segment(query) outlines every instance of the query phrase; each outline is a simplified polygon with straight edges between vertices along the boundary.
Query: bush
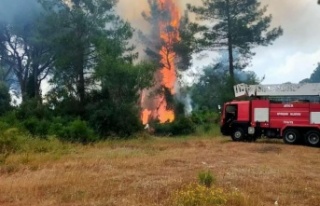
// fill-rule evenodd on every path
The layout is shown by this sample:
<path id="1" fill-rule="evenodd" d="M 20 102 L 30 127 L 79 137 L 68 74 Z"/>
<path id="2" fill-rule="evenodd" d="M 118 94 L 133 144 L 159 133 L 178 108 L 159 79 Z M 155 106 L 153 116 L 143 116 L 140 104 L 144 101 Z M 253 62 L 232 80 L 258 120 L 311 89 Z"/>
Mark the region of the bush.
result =
<path id="1" fill-rule="evenodd" d="M 199 173 L 198 176 L 199 181 L 200 185 L 202 185 L 208 187 L 208 188 L 212 186 L 211 185 L 215 183 L 216 180 L 215 179 L 211 172 L 208 170 L 209 171 L 204 171 Z"/>
<path id="2" fill-rule="evenodd" d="M 23 125 L 28 132 L 30 132 L 30 134 L 34 136 L 36 135 L 37 127 L 37 126 L 39 122 L 39 120 L 33 117 L 32 117 L 28 119 L 23 122 Z"/>
<path id="3" fill-rule="evenodd" d="M 13 153 L 20 149 L 21 147 L 21 138 L 19 138 L 20 134 L 19 130 L 15 128 L 10 128 L 5 131 L 0 133 L 0 154 L 6 154 Z"/>
<path id="4" fill-rule="evenodd" d="M 9 127 L 17 127 L 21 121 L 17 119 L 16 113 L 15 111 L 11 111 L 6 113 L 0 117 L 0 121 L 5 123 L 9 125 L 11 126 Z"/>
<path id="5" fill-rule="evenodd" d="M 199 184 L 194 183 L 182 188 L 174 193 L 173 194 L 170 199 L 170 205 L 177 206 L 250 206 L 257 205 L 247 197 L 240 193 L 238 189 L 236 188 L 231 191 L 225 191 L 222 189 L 211 185 L 215 183 L 215 179 L 210 171 L 199 172 L 198 178 L 199 180 Z"/>
<path id="6" fill-rule="evenodd" d="M 220 115 L 219 113 L 208 110 L 201 110 L 199 111 L 194 111 L 191 116 L 191 118 L 194 123 L 199 125 L 204 124 L 215 124 L 219 123 L 220 119 Z"/>
<path id="7" fill-rule="evenodd" d="M 193 122 L 190 117 L 180 117 L 180 118 L 171 123 L 163 123 L 165 124 L 156 123 L 154 126 L 155 130 L 155 134 L 160 135 L 171 135 L 175 136 L 180 135 L 188 135 L 194 133 L 196 130 L 195 124 Z"/>
<path id="8" fill-rule="evenodd" d="M 50 124 L 48 121 L 44 120 L 40 121 L 39 122 L 39 123 L 36 128 L 36 133 L 39 137 L 44 138 L 46 138 L 49 132 Z"/>
<path id="9" fill-rule="evenodd" d="M 4 82 L 0 81 L 0 98 L 1 96 L 0 101 L 0 115 L 1 115 L 5 113 L 11 108 L 10 104 L 11 98 L 9 93 L 9 89 L 5 84 Z"/>
<path id="10" fill-rule="evenodd" d="M 186 135 L 194 133 L 196 129 L 195 125 L 192 121 L 191 118 L 187 117 L 182 117 L 180 118 L 174 122 L 173 131 L 172 130 L 173 135 Z"/>
<path id="11" fill-rule="evenodd" d="M 89 111 L 93 111 L 89 115 L 89 122 L 92 127 L 101 137 L 110 136 L 116 135 L 122 137 L 127 137 L 132 135 L 137 132 L 141 131 L 143 128 L 139 115 L 138 109 L 128 104 L 123 103 L 119 105 L 116 105 L 110 102 L 106 101 L 106 102 L 102 104 L 98 104 L 90 107 Z"/>
<path id="12" fill-rule="evenodd" d="M 20 106 L 16 111 L 16 115 L 18 119 L 23 120 L 28 118 L 33 117 L 37 119 L 49 119 L 51 115 L 51 113 L 47 106 L 39 104 L 38 100 L 36 99 L 30 99 L 30 100 L 23 102 Z"/>
<path id="13" fill-rule="evenodd" d="M 79 119 L 77 119 L 73 121 L 66 127 L 61 127 L 59 132 L 61 136 L 58 136 L 64 140 L 65 140 L 73 142 L 87 143 L 92 142 L 95 140 L 94 135 L 94 133 L 92 129 L 88 127 L 86 122 Z"/>
<path id="14" fill-rule="evenodd" d="M 216 188 L 215 187 L 209 188 L 205 186 L 197 184 L 190 184 L 190 185 L 175 193 L 174 194 L 172 200 L 172 205 L 175 206 L 219 206 L 226 205 L 227 201 L 227 196 L 222 189 Z"/>
<path id="15" fill-rule="evenodd" d="M 0 131 L 4 131 L 10 128 L 10 125 L 8 123 L 1 121 L 0 122 Z"/>

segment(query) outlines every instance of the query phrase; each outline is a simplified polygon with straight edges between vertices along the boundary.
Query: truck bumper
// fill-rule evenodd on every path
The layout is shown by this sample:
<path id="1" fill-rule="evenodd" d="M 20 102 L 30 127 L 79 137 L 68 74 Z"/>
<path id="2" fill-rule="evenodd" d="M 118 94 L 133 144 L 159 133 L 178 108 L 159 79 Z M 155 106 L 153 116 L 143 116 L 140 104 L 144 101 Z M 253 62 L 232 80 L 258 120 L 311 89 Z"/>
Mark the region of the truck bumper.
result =
<path id="1" fill-rule="evenodd" d="M 231 129 L 228 127 L 224 126 L 220 126 L 220 131 L 222 135 L 226 136 L 230 136 L 231 134 Z"/>

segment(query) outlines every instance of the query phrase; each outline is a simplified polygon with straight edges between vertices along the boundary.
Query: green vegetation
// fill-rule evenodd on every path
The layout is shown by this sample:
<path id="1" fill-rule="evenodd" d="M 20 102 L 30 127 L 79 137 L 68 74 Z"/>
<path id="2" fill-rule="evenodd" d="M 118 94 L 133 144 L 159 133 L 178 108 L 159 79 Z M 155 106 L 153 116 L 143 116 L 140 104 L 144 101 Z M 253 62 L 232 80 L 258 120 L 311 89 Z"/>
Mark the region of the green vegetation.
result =
<path id="1" fill-rule="evenodd" d="M 207 171 L 203 171 L 198 174 L 199 184 L 203 186 L 207 186 L 205 187 L 210 188 L 215 182 L 216 181 L 214 177 L 210 171 L 209 170 Z"/>
<path id="2" fill-rule="evenodd" d="M 269 30 L 271 16 L 264 17 L 265 9 L 256 1 L 227 1 L 227 8 L 219 4 L 224 1 L 211 1 L 217 9 L 213 11 L 204 0 L 202 7 L 188 6 L 189 10 L 202 19 L 205 11 L 216 15 L 217 24 L 212 29 L 190 22 L 187 11 L 180 20 L 179 27 L 170 26 L 159 29 L 159 22 L 170 22 L 170 16 L 156 0 L 149 1 L 150 11 L 143 12 L 142 16 L 153 30 L 150 35 L 140 33 L 146 49 L 145 55 L 137 53 L 135 48 L 142 45 L 134 45 L 133 37 L 136 31 L 114 11 L 117 1 L 70 0 L 69 4 L 60 0 L 31 0 L 27 3 L 21 0 L 3 0 L 0 4 L 0 8 L 8 8 L 9 12 L 1 10 L 0 19 L 0 126 L 1 132 L 14 129 L 25 138 L 47 140 L 54 137 L 61 141 L 76 142 L 84 144 L 110 138 L 130 138 L 143 131 L 144 126 L 141 122 L 141 91 L 155 86 L 155 73 L 162 67 L 169 69 L 179 68 L 180 71 L 187 71 L 191 66 L 192 55 L 200 51 L 213 48 L 213 44 L 220 44 L 219 48 L 232 47 L 231 54 L 240 57 L 226 63 L 222 60 L 213 66 L 208 66 L 197 83 L 188 88 L 181 88 L 177 93 L 183 97 L 190 96 L 193 112 L 187 111 L 183 98 L 171 94 L 168 89 L 160 85 L 154 92 L 162 92 L 167 101 L 167 107 L 175 112 L 175 122 L 160 124 L 156 122 L 149 123 L 157 136 L 173 136 L 197 134 L 212 136 L 218 133 L 219 113 L 217 106 L 232 98 L 232 83 L 237 82 L 259 82 L 253 72 L 237 72 L 246 67 L 237 63 L 244 59 L 248 60 L 253 55 L 251 49 L 258 45 L 268 45 L 282 33 L 281 27 Z M 159 48 L 165 48 L 167 56 L 174 57 L 176 66 L 160 61 Z M 233 16 L 239 14 L 237 18 L 232 18 L 227 22 L 222 13 Z M 18 97 L 22 103 L 17 103 L 10 104 L 11 100 Z M 170 36 L 169 41 L 164 41 L 160 33 Z M 245 35 L 251 33 L 247 38 L 236 38 L 239 33 Z M 44 96 L 41 85 L 50 84 L 44 88 L 48 90 Z M 224 24 L 228 25 L 231 31 L 221 28 Z M 242 22 L 251 26 L 244 29 Z M 238 13 L 229 8 L 237 8 Z M 200 40 L 198 31 L 203 34 Z"/>
<path id="3" fill-rule="evenodd" d="M 209 188 L 205 186 L 196 184 L 192 184 L 179 191 L 178 191 L 173 199 L 173 204 L 171 205 L 180 206 L 221 206 L 226 205 L 227 201 L 227 197 L 223 190 L 222 189 L 214 188 Z"/>
<path id="4" fill-rule="evenodd" d="M 215 185 L 215 180 L 211 172 L 209 170 L 204 172 L 200 172 L 198 176 L 199 180 L 199 184 L 192 183 L 175 192 L 172 196 L 171 203 L 175 206 L 225 206 L 229 205 L 246 206 L 253 204 L 243 196 L 240 192 L 236 191 L 227 191 L 220 188 Z"/>

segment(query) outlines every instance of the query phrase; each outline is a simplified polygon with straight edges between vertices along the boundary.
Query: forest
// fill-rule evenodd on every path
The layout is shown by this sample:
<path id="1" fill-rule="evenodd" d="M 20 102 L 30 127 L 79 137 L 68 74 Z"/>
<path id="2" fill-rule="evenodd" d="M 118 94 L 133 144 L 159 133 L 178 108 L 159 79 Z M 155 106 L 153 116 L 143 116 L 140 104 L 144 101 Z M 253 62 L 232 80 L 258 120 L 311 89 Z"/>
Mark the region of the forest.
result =
<path id="1" fill-rule="evenodd" d="M 319 177 L 320 163 L 319 148 L 303 146 L 298 137 L 313 141 L 316 147 L 319 142 L 320 132 L 311 128 L 288 129 L 289 144 L 282 144 L 286 137 L 273 139 L 261 132 L 260 123 L 269 124 L 266 120 L 253 120 L 251 111 L 246 112 L 249 119 L 242 127 L 231 129 L 230 124 L 237 121 L 230 110 L 229 119 L 219 117 L 228 109 L 220 110 L 224 103 L 235 99 L 233 86 L 240 83 L 268 85 L 269 81 L 284 80 L 279 84 L 302 83 L 320 83 L 320 50 L 311 35 L 315 35 L 320 1 L 264 0 L 22 0 L 0 0 L 0 205 L 7 206 L 31 205 L 36 206 L 68 205 L 175 206 L 274 206 L 319 205 L 320 181 Z M 305 108 L 314 113 L 316 122 L 320 120 L 318 103 L 311 111 L 311 103 L 294 102 L 299 110 L 293 112 L 294 118 L 303 115 L 303 121 L 309 118 Z M 223 137 L 220 125 L 227 125 L 226 131 L 233 131 L 232 138 Z M 250 105 L 267 101 L 252 97 L 252 101 L 236 101 L 230 104 L 246 102 Z M 292 104 L 283 104 L 284 112 L 277 110 L 280 115 L 291 113 Z M 257 117 L 266 114 L 266 108 L 257 107 Z M 249 129 L 254 129 L 255 123 L 258 132 L 249 135 Z M 243 139 L 244 129 L 248 131 L 248 136 Z M 284 50 L 290 54 L 283 56 Z"/>
<path id="2" fill-rule="evenodd" d="M 258 46 L 269 46 L 285 32 L 280 26 L 271 27 L 272 15 L 266 15 L 267 7 L 256 0 L 219 0 L 203 1 L 203 6 L 186 5 L 186 10 L 182 15 L 172 0 L 148 0 L 149 9 L 141 14 L 151 31 L 142 31 L 133 27 L 116 12 L 117 1 L 113 0 L 1 0 L 0 6 L 0 132 L 14 130 L 31 138 L 47 138 L 52 135 L 60 140 L 85 143 L 112 138 L 129 138 L 149 128 L 153 134 L 171 136 L 193 134 L 201 127 L 205 132 L 218 123 L 219 119 L 218 105 L 233 98 L 233 85 L 240 82 L 259 83 L 264 80 L 258 77 L 254 72 L 245 70 L 255 54 L 252 50 Z M 186 84 L 183 73 L 191 69 L 194 55 L 206 51 L 217 51 L 223 56 L 217 63 L 206 66 L 193 84 Z M 319 82 L 320 63 L 310 77 L 301 82 Z M 196 16 L 196 21 L 189 16 Z"/>

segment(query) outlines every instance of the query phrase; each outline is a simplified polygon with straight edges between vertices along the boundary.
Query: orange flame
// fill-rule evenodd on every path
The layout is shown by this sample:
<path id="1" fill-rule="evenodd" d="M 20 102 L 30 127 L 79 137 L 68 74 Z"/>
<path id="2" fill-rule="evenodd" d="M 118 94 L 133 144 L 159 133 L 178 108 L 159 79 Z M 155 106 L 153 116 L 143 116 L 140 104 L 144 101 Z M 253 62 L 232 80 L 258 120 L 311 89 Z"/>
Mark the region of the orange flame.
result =
<path id="1" fill-rule="evenodd" d="M 174 43 L 180 39 L 178 28 L 179 28 L 180 16 L 179 10 L 177 6 L 172 2 L 175 0 L 158 0 L 158 5 L 161 12 L 166 15 L 161 17 L 158 26 L 160 31 L 159 35 L 162 45 L 159 53 L 161 57 L 161 62 L 162 67 L 155 75 L 158 85 L 153 89 L 154 91 L 159 90 L 159 88 L 165 88 L 169 91 L 171 95 L 175 95 L 175 86 L 177 78 L 175 63 L 176 55 L 173 49 Z M 166 95 L 162 93 L 157 95 L 151 102 L 150 100 L 147 108 L 143 105 L 148 97 L 146 96 L 150 91 L 144 89 L 141 100 L 143 109 L 141 117 L 143 124 L 147 124 L 150 119 L 158 119 L 161 123 L 170 122 L 174 121 L 175 115 L 173 109 L 168 108 L 168 103 L 166 99 Z M 165 89 L 161 89 L 163 91 Z"/>
<path id="2" fill-rule="evenodd" d="M 160 54 L 162 58 L 161 61 L 163 68 L 161 69 L 161 73 L 163 76 L 162 84 L 171 91 L 171 94 L 174 94 L 174 88 L 176 81 L 176 76 L 175 59 L 176 55 L 173 49 L 173 44 L 179 40 L 179 34 L 178 30 L 180 18 L 179 10 L 171 0 L 159 0 L 161 10 L 167 10 L 170 16 L 169 21 L 160 22 L 160 38 L 164 43 L 160 51 Z"/>

